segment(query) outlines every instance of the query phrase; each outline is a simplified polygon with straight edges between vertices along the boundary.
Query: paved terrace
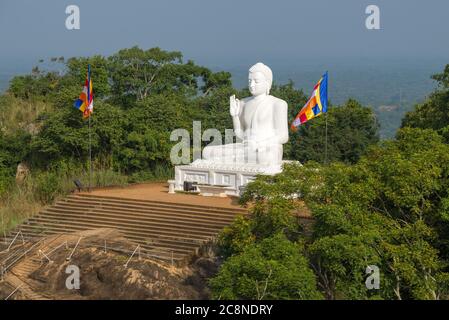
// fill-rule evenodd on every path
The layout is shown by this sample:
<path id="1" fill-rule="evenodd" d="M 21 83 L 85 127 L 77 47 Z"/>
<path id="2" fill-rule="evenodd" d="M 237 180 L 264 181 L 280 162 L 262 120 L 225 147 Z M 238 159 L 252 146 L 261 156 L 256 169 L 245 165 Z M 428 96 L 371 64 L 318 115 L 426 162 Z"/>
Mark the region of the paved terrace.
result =
<path id="1" fill-rule="evenodd" d="M 91 191 L 89 194 L 99 196 L 119 197 L 128 199 L 143 200 L 161 201 L 169 203 L 175 203 L 199 205 L 206 206 L 230 208 L 241 208 L 238 203 L 238 197 L 228 197 L 224 198 L 218 197 L 207 197 L 194 194 L 179 193 L 171 194 L 168 193 L 168 183 L 148 183 L 146 184 L 142 184 L 130 185 L 122 187 L 115 187 L 97 188 Z M 80 192 L 84 194 L 89 192 Z"/>

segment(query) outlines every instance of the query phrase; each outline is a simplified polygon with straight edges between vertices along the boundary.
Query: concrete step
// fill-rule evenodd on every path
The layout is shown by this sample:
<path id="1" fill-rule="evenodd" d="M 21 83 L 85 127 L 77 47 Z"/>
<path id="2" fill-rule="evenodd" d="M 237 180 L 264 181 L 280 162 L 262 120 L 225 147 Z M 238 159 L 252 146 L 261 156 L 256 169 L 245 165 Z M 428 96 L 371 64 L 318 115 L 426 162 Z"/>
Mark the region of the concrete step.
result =
<path id="1" fill-rule="evenodd" d="M 154 242 L 181 244 L 185 246 L 185 247 L 189 247 L 193 245 L 197 246 L 208 240 L 210 238 L 192 238 L 186 237 L 177 233 L 176 234 L 152 233 L 152 236 L 145 235 L 144 237 L 149 239 Z M 34 241 L 39 238 L 40 238 L 44 235 L 36 232 L 39 230 L 45 228 L 45 225 L 35 225 L 30 219 L 29 224 L 24 224 L 23 229 L 24 237 L 26 241 Z M 16 252 L 10 251 L 8 257 L 12 257 L 14 252 L 17 255 L 22 254 L 29 245 L 25 246 L 27 247 L 21 248 Z M 58 226 L 60 225 L 59 221 L 54 221 Z M 63 228 L 62 232 L 66 232 L 67 228 Z M 86 230 L 84 227 L 81 229 Z"/>
<path id="2" fill-rule="evenodd" d="M 163 216 L 148 214 L 139 214 L 109 210 L 109 208 L 99 209 L 98 207 L 88 211 L 72 208 L 51 207 L 46 209 L 41 212 L 41 216 L 44 213 L 69 214 L 75 214 L 85 216 L 101 215 L 107 217 L 122 219 L 137 221 L 156 222 L 166 222 L 175 221 L 187 225 L 202 226 L 208 228 L 221 229 L 225 226 L 230 224 L 231 221 L 226 222 L 211 220 L 204 220 L 190 219 L 182 217 L 167 215 Z"/>
<path id="3" fill-rule="evenodd" d="M 51 223 L 46 225 L 35 225 L 35 224 L 23 226 L 24 233 L 30 238 L 34 239 L 42 237 L 46 233 L 42 234 L 43 229 L 49 230 L 50 229 L 54 230 L 60 233 L 74 232 L 79 231 L 92 229 L 91 227 L 71 225 L 62 227 L 58 224 Z M 125 236 L 128 238 L 137 238 L 143 240 L 141 241 L 147 240 L 163 238 L 172 238 L 176 237 L 179 238 L 179 243 L 184 243 L 189 242 L 195 245 L 201 244 L 205 242 L 210 240 L 210 238 L 187 238 L 182 235 L 176 234 L 158 233 L 152 232 L 151 236 L 148 233 L 142 234 L 129 233 Z"/>
<path id="4" fill-rule="evenodd" d="M 248 214 L 246 209 L 218 207 L 156 201 L 100 196 L 88 194 L 74 194 L 60 200 L 37 215 L 29 219 L 8 235 L 7 240 L 9 242 L 18 230 L 22 230 L 25 238 L 35 241 L 43 236 L 75 232 L 100 228 L 114 228 L 118 230 L 128 239 L 141 246 L 141 254 L 169 262 L 179 263 L 187 260 L 199 251 L 201 245 L 216 238 L 220 231 L 234 220 L 237 215 Z M 38 256 L 34 262 L 18 265 L 17 273 L 24 276 L 36 269 L 36 264 L 42 262 Z M 51 246 L 47 244 L 42 246 L 44 252 L 51 251 Z M 84 244 L 98 246 L 97 244 Z"/>
<path id="5" fill-rule="evenodd" d="M 143 203 L 138 200 L 127 199 L 117 200 L 105 198 L 101 199 L 83 198 L 75 198 L 71 196 L 60 200 L 56 203 L 78 203 L 78 204 L 99 206 L 103 205 L 139 209 L 152 208 L 156 210 L 167 211 L 174 211 L 206 214 L 210 215 L 231 216 L 238 214 L 247 214 L 246 209 L 238 209 L 214 207 L 190 207 L 177 203 Z"/>
<path id="6" fill-rule="evenodd" d="M 36 293 L 27 283 L 23 281 L 16 275 L 12 273 L 8 273 L 5 278 L 5 279 L 11 286 L 15 288 L 19 288 L 18 291 L 19 291 L 27 298 L 33 300 L 49 300 L 49 298 L 41 294 Z"/>
<path id="7" fill-rule="evenodd" d="M 142 242 L 141 244 L 142 252 L 146 253 L 147 252 L 154 255 L 164 256 L 167 261 L 171 259 L 171 254 L 172 250 L 168 248 L 164 249 L 165 248 L 154 248 Z M 52 228 L 47 230 L 42 234 L 36 235 L 36 237 L 48 236 L 58 234 L 65 232 L 58 229 Z M 174 260 L 180 260 L 185 258 L 186 252 L 178 253 L 175 249 L 174 256 Z M 139 244 L 139 238 L 135 237 L 130 237 L 132 238 L 126 237 Z M 99 244 L 95 246 L 100 249 L 104 249 L 102 245 Z M 32 231 L 28 232 L 29 237 L 33 237 Z M 46 248 L 42 251 L 48 251 L 52 250 L 52 248 Z M 81 241 L 79 246 L 83 247 L 83 242 Z M 107 250 L 111 250 L 113 248 L 107 246 Z M 90 244 L 86 247 L 92 247 L 92 244 Z M 72 231 L 81 231 L 76 229 Z M 38 259 L 39 264 L 41 259 Z M 127 250 L 131 252 L 131 249 Z M 191 251 L 187 252 L 191 253 Z"/>
<path id="8" fill-rule="evenodd" d="M 59 215 L 56 220 L 55 217 L 49 217 L 37 215 L 33 218 L 29 219 L 24 226 L 39 223 L 43 225 L 50 223 L 54 223 L 66 226 L 75 225 L 84 226 L 88 229 L 101 228 L 99 227 L 110 228 L 116 228 L 125 232 L 139 232 L 143 234 L 151 235 L 152 232 L 157 231 L 162 231 L 159 233 L 172 234 L 174 235 L 179 234 L 188 235 L 192 238 L 209 238 L 218 232 L 217 230 L 201 228 L 197 228 L 184 226 L 175 226 L 168 224 L 146 224 L 113 220 L 102 217 L 93 216 L 89 217 L 85 216 L 79 216 Z"/>
<path id="9" fill-rule="evenodd" d="M 156 251 L 165 252 L 165 253 L 169 252 L 173 252 L 181 254 L 189 254 L 195 251 L 195 247 L 185 248 L 181 248 L 171 245 L 166 245 L 158 244 L 157 246 L 155 245 L 148 244 L 145 240 L 137 237 L 127 236 L 126 238 L 140 244 L 144 247 L 149 250 Z M 60 230 L 56 230 L 53 228 L 54 229 L 49 229 L 44 233 L 47 235 L 57 234 L 61 232 Z M 103 248 L 103 246 L 99 244 L 98 245 L 94 245 L 99 248 Z M 106 242 L 106 246 L 108 246 L 107 244 Z"/>
<path id="10" fill-rule="evenodd" d="M 45 235 L 63 233 L 74 232 L 88 230 L 89 228 L 82 227 L 78 226 L 72 226 L 68 228 L 61 229 L 60 227 L 53 225 L 47 225 Z M 176 252 L 189 253 L 193 251 L 194 246 L 188 248 L 181 246 L 171 245 L 173 244 L 167 245 L 160 243 L 159 246 L 162 247 L 167 248 L 168 252 L 172 250 Z M 154 249 L 154 246 L 147 244 L 147 241 L 151 239 L 147 237 L 137 236 L 128 234 L 124 237 L 146 246 L 148 248 Z M 24 228 L 24 232 L 28 234 L 32 234 L 35 232 L 33 228 L 29 229 Z M 195 246 L 198 247 L 200 246 Z"/>
<path id="11" fill-rule="evenodd" d="M 112 227 L 121 227 L 125 230 L 131 230 L 145 232 L 153 230 L 167 231 L 162 233 L 192 235 L 196 238 L 197 236 L 204 237 L 208 237 L 216 233 L 218 229 L 182 225 L 178 225 L 171 223 L 164 223 L 160 222 L 156 223 L 147 223 L 143 221 L 135 221 L 124 218 L 121 219 L 111 218 L 101 215 L 80 215 L 68 213 L 51 215 L 50 213 L 45 212 L 41 215 L 38 215 L 28 220 L 25 224 L 26 225 L 35 221 L 59 221 L 63 224 L 70 220 L 74 224 L 85 224 L 94 227 L 98 224 L 105 225 Z"/>
<path id="12" fill-rule="evenodd" d="M 176 207 L 185 208 L 193 208 L 198 210 L 205 211 L 209 210 L 212 212 L 227 212 L 234 213 L 239 212 L 243 214 L 247 214 L 247 210 L 242 208 L 232 208 L 209 206 L 189 204 L 184 204 L 168 202 L 151 200 L 145 200 L 125 198 L 120 197 L 108 196 L 103 196 L 81 193 L 83 194 L 76 194 L 70 195 L 66 198 L 79 198 L 92 199 L 104 201 L 124 203 L 131 203 L 147 205 L 154 205 L 166 206 L 170 208 L 178 208 Z"/>
<path id="13" fill-rule="evenodd" d="M 144 219 L 132 219 L 131 217 L 112 215 L 108 213 L 92 212 L 88 213 L 68 212 L 63 212 L 43 211 L 42 213 L 30 219 L 41 218 L 47 217 L 53 219 L 80 219 L 80 221 L 85 221 L 82 219 L 96 221 L 100 220 L 106 222 L 112 222 L 126 226 L 135 226 L 139 227 L 154 226 L 169 228 L 171 230 L 175 229 L 184 230 L 189 230 L 194 231 L 200 234 L 204 234 L 215 233 L 223 228 L 227 225 L 215 225 L 211 224 L 207 225 L 203 225 L 188 223 L 181 221 L 177 224 L 177 220 L 165 219 L 164 220 L 158 219 L 152 219 L 152 217 L 148 217 Z"/>
<path id="14" fill-rule="evenodd" d="M 196 221 L 220 221 L 228 224 L 235 219 L 236 215 L 229 215 L 213 214 L 189 211 L 168 210 L 164 209 L 162 210 L 150 207 L 134 208 L 126 206 L 112 206 L 103 204 L 103 205 L 82 204 L 75 202 L 59 202 L 46 210 L 51 209 L 76 210 L 83 211 L 100 210 L 112 212 L 117 212 L 128 215 L 131 214 L 138 215 L 168 217 L 166 216 L 174 217 L 178 217 L 181 219 Z"/>

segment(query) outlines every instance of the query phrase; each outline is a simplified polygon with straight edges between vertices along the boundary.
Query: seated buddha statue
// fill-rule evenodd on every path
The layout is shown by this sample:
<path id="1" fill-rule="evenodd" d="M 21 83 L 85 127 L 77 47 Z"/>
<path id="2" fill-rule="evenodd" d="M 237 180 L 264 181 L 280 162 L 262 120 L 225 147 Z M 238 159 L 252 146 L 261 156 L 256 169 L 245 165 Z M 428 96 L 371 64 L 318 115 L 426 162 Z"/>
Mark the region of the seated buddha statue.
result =
<path id="1" fill-rule="evenodd" d="M 269 67 L 260 62 L 249 68 L 248 84 L 250 92 L 252 96 L 244 98 L 240 100 L 233 96 L 230 97 L 230 113 L 232 117 L 235 135 L 242 142 L 213 146 L 208 146 L 203 149 L 203 159 L 215 162 L 239 164 L 244 164 L 251 163 L 265 166 L 280 165 L 282 161 L 283 149 L 283 144 L 287 142 L 289 137 L 288 133 L 287 104 L 284 100 L 275 97 L 269 94 L 273 79 L 272 71 Z"/>

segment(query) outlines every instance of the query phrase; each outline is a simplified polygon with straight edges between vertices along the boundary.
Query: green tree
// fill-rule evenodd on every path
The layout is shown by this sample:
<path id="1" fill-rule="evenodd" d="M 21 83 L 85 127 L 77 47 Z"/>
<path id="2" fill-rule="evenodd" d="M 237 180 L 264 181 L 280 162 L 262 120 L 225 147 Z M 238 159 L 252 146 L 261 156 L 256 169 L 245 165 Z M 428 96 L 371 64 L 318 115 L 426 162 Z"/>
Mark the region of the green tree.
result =
<path id="1" fill-rule="evenodd" d="M 4 135 L 0 130 L 0 197 L 6 193 L 12 184 L 16 173 L 17 165 L 29 155 L 30 150 L 29 145 L 31 136 L 23 131 L 19 130 L 13 134 Z"/>
<path id="2" fill-rule="evenodd" d="M 24 131 L 19 131 L 14 134 L 10 135 L 5 135 L 0 132 L 0 167 L 3 167 L 10 175 L 14 175 L 18 163 L 19 163 L 29 155 L 30 151 L 29 145 L 31 137 L 29 134 Z"/>
<path id="3" fill-rule="evenodd" d="M 303 232 L 302 228 L 297 218 L 293 213 L 293 204 L 288 200 L 280 198 L 276 198 L 269 201 L 258 201 L 251 209 L 251 215 L 248 217 L 239 217 L 229 226 L 224 228 L 219 237 L 218 242 L 221 254 L 226 257 L 243 252 L 247 246 L 279 233 L 284 234 L 289 240 L 294 242 L 299 240 L 300 236 Z"/>
<path id="4" fill-rule="evenodd" d="M 38 134 L 34 137 L 31 143 L 31 162 L 36 166 L 40 168 L 49 169 L 51 165 L 65 159 L 77 159 L 82 162 L 87 160 L 89 145 L 89 132 L 87 122 L 83 120 L 80 111 L 72 107 L 70 108 L 62 108 L 54 112 L 42 115 L 41 118 L 41 129 Z M 98 140 L 94 135 L 92 142 L 94 148 L 98 148 Z"/>
<path id="5" fill-rule="evenodd" d="M 33 98 L 48 98 L 52 94 L 60 79 L 60 77 L 57 72 L 42 72 L 35 66 L 31 75 L 16 76 L 11 79 L 10 84 L 8 91 L 10 93 L 14 96 L 20 98 L 27 100 Z"/>
<path id="6" fill-rule="evenodd" d="M 417 105 L 414 110 L 407 113 L 403 119 L 401 127 L 410 127 L 435 130 L 440 134 L 444 136 L 446 143 L 449 143 L 449 65 L 447 65 L 442 73 L 433 75 L 432 79 L 436 80 L 438 84 L 438 88 L 422 103 Z"/>
<path id="7" fill-rule="evenodd" d="M 196 94 L 198 87 L 198 80 L 204 72 L 204 68 L 197 66 L 191 61 L 183 63 L 181 53 L 176 51 L 171 52 L 162 50 L 158 47 L 145 50 L 136 47 L 128 49 L 123 49 L 109 57 L 109 72 L 112 83 L 112 91 L 114 99 L 122 103 L 126 106 L 146 98 L 150 95 L 168 92 L 178 92 L 182 94 L 192 95 Z"/>
<path id="8" fill-rule="evenodd" d="M 330 107 L 327 113 L 311 120 L 300 126 L 298 131 L 290 136 L 292 146 L 290 148 L 290 157 L 304 163 L 311 160 L 323 163 L 325 159 L 325 144 L 326 118 L 327 116 L 328 149 L 328 161 L 340 161 L 348 163 L 356 163 L 370 145 L 376 144 L 379 140 L 378 129 L 379 131 L 379 124 L 373 112 L 370 108 L 364 107 L 355 100 L 350 99 L 344 105 L 337 107 Z"/>
<path id="9" fill-rule="evenodd" d="M 315 220 L 312 236 L 307 240 L 306 253 L 310 260 L 320 288 L 328 299 L 367 299 L 371 298 L 398 299 L 441 299 L 447 297 L 447 242 L 447 196 L 449 172 L 447 168 L 449 152 L 448 146 L 442 142 L 442 137 L 431 130 L 413 129 L 408 128 L 399 131 L 396 141 L 387 141 L 373 147 L 354 165 L 335 163 L 325 166 L 310 162 L 305 165 L 287 165 L 281 174 L 274 177 L 260 177 L 246 188 L 243 202 L 267 203 L 272 199 L 288 199 L 297 194 L 305 201 Z M 377 265 L 381 271 L 381 289 L 377 291 L 368 291 L 365 285 L 365 268 L 369 265 Z"/>
<path id="10" fill-rule="evenodd" d="M 222 88 L 232 88 L 231 73 L 222 71 L 214 73 L 204 67 L 202 74 L 204 84 L 202 88 L 203 94 L 205 97 L 213 91 Z"/>
<path id="11" fill-rule="evenodd" d="M 321 299 L 321 295 L 316 288 L 315 278 L 306 258 L 301 253 L 302 249 L 300 244 L 290 242 L 283 234 L 279 233 L 256 244 L 249 245 L 242 253 L 232 256 L 222 265 L 217 276 L 210 280 L 210 284 L 214 298 L 223 299 L 298 299 L 302 300 Z"/>

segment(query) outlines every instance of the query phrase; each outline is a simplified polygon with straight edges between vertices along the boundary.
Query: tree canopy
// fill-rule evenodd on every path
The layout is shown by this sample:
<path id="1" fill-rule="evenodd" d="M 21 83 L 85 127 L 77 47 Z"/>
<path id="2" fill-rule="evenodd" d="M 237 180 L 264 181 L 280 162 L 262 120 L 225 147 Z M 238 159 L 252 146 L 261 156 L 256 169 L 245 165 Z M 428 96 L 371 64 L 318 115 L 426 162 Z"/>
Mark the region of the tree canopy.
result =
<path id="1" fill-rule="evenodd" d="M 448 284 L 447 261 L 449 252 L 447 222 L 449 186 L 449 146 L 442 141 L 442 137 L 432 130 L 406 128 L 398 132 L 397 140 L 384 142 L 372 148 L 354 166 L 336 162 L 326 166 L 311 162 L 303 166 L 293 164 L 285 167 L 283 172 L 275 176 L 261 176 L 247 187 L 242 202 L 254 204 L 251 218 L 241 218 L 223 232 L 220 243 L 224 256 L 231 256 L 224 265 L 231 261 L 234 269 L 238 257 L 243 256 L 251 246 L 282 231 L 291 243 L 305 242 L 304 255 L 308 258 L 317 278 L 318 287 L 328 299 L 440 299 L 448 297 Z M 254 225 L 264 225 L 260 209 L 273 220 L 278 216 L 278 211 L 288 216 L 290 208 L 298 207 L 298 201 L 304 201 L 315 221 L 312 234 L 303 233 L 294 220 L 282 220 L 283 224 L 273 222 L 268 225 L 283 227 L 265 228 L 261 234 Z M 370 265 L 376 265 L 381 271 L 380 289 L 372 291 L 365 286 L 365 268 Z M 299 195 L 299 199 L 291 199 L 294 194 Z"/>
<path id="2" fill-rule="evenodd" d="M 428 129 L 432 129 L 436 131 L 440 134 L 445 137 L 446 142 L 449 143 L 449 67 L 449 63 L 442 73 L 433 75 L 432 79 L 436 80 L 438 84 L 438 88 L 422 103 L 417 105 L 414 110 L 407 113 L 403 119 L 401 127 L 410 127 Z"/>

